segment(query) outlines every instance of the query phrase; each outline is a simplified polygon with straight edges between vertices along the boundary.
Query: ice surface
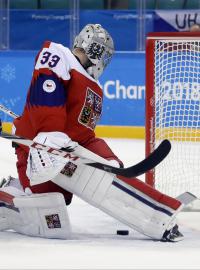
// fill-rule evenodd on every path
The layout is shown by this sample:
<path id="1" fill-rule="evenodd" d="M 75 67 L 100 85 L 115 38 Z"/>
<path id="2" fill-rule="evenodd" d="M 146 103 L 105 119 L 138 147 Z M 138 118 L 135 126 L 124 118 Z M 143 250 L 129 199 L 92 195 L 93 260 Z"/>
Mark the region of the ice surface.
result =
<path id="1" fill-rule="evenodd" d="M 184 212 L 179 214 L 179 222 L 181 230 L 185 236 L 184 241 L 176 243 L 163 243 L 152 240 L 130 229 L 130 234 L 127 236 L 120 236 L 115 234 L 118 229 L 127 229 L 127 227 L 111 218 L 97 209 L 89 205 L 75 197 L 69 209 L 69 212 L 73 234 L 71 240 L 52 240 L 36 238 L 25 236 L 12 232 L 0 232 L 0 269 L 200 269 L 200 213 L 197 212 L 193 213 Z M 144 141 L 138 140 L 106 139 L 112 148 L 124 162 L 127 167 L 144 158 Z M 0 138 L 0 177 L 11 175 L 16 176 L 15 161 L 14 151 L 11 147 L 11 143 Z"/>

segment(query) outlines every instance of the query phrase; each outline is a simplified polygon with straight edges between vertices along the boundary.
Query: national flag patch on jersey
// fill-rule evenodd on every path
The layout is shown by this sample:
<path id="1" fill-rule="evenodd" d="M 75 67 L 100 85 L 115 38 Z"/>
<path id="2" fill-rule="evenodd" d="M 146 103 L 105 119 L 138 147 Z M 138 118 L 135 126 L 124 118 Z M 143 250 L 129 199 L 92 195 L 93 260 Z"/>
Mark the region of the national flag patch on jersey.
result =
<path id="1" fill-rule="evenodd" d="M 95 127 L 97 123 L 100 118 L 102 109 L 102 99 L 99 95 L 89 88 L 87 88 L 86 96 L 84 105 L 79 116 L 79 122 L 85 126 L 93 130 L 94 130 Z"/>
<path id="2" fill-rule="evenodd" d="M 56 85 L 54 81 L 52 80 L 45 80 L 43 84 L 43 90 L 48 93 L 51 93 L 56 90 Z"/>
<path id="3" fill-rule="evenodd" d="M 53 214 L 51 215 L 46 215 L 45 217 L 47 225 L 49 229 L 60 228 L 61 228 L 61 224 L 60 222 L 59 215 L 57 214 Z"/>
<path id="4" fill-rule="evenodd" d="M 69 177 L 73 176 L 74 173 L 77 168 L 77 165 L 73 164 L 75 163 L 70 162 L 69 161 L 61 171 L 60 173 L 64 175 Z"/>

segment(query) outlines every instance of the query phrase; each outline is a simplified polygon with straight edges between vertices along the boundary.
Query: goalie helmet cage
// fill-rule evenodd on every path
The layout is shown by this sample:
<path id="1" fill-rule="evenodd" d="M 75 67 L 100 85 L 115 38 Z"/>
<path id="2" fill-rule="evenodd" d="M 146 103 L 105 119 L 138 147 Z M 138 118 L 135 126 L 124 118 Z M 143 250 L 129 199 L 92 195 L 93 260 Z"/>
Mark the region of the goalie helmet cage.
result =
<path id="1" fill-rule="evenodd" d="M 169 139 L 172 145 L 172 149 L 166 159 L 153 170 L 146 173 L 146 182 L 152 186 L 165 193 L 174 197 L 185 191 L 191 192 L 198 197 L 200 197 L 200 32 L 166 32 L 164 33 L 148 33 L 146 45 L 146 142 L 146 155 L 149 155 L 163 139 Z"/>

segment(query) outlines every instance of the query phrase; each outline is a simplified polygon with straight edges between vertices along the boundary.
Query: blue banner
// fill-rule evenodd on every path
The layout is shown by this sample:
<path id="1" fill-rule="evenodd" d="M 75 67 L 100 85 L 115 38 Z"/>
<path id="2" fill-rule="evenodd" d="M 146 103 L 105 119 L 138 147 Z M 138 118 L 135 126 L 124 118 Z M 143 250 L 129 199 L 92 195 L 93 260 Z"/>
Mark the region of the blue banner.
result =
<path id="1" fill-rule="evenodd" d="M 56 42 L 64 44 L 66 46 L 70 46 L 70 31 L 69 33 L 70 25 L 70 15 L 68 10 L 10 10 L 10 48 L 13 50 L 38 50 L 41 46 L 44 40 L 52 40 Z M 132 51 L 136 50 L 137 40 L 137 25 L 138 15 L 136 11 L 124 10 L 121 11 L 117 10 L 82 10 L 80 13 L 80 30 L 88 23 L 98 23 L 105 27 L 112 36 L 115 42 L 115 49 L 118 51 Z M 152 16 L 147 15 L 147 32 L 151 32 L 153 30 L 152 25 L 153 25 Z"/>
<path id="2" fill-rule="evenodd" d="M 102 119 L 101 124 L 107 125 L 134 126 L 144 126 L 145 110 L 144 106 L 145 94 L 145 53 L 118 53 L 105 71 L 101 79 L 102 84 L 104 92 L 104 100 L 103 115 Z"/>
<path id="3" fill-rule="evenodd" d="M 70 15 L 69 10 L 22 10 L 10 10 L 10 49 L 15 50 L 38 50 L 42 45 L 44 40 L 53 40 L 54 42 L 63 43 L 66 47 L 70 45 Z M 105 27 L 112 36 L 115 42 L 115 49 L 118 51 L 132 51 L 137 50 L 137 40 L 140 20 L 136 10 L 80 10 L 80 29 L 88 23 L 98 23 Z M 146 13 L 145 29 L 146 33 L 153 32 L 188 31 L 193 24 L 200 24 L 200 15 L 198 10 L 157 10 L 153 11 L 149 10 Z"/>
<path id="4" fill-rule="evenodd" d="M 105 125 L 132 126 L 144 126 L 144 109 L 145 89 L 144 85 L 145 75 L 145 57 L 143 53 L 116 53 L 100 80 L 104 93 L 104 98 L 103 115 L 100 124 Z M 30 82 L 34 63 L 34 59 L 37 53 L 36 51 L 28 51 L 24 52 L 0 52 L 0 102 L 18 114 L 21 114 L 24 106 L 26 97 Z M 2 113 L 0 113 L 0 117 L 5 121 L 9 121 L 11 119 Z"/>

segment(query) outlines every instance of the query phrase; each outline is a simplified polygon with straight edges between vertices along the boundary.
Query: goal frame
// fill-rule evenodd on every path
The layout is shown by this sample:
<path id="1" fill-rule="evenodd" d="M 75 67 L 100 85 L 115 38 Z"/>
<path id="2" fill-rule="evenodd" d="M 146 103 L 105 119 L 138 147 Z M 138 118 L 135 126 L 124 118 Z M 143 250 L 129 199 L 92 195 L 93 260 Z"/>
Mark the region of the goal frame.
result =
<path id="1" fill-rule="evenodd" d="M 154 146 L 155 136 L 154 138 L 155 130 L 155 99 L 154 92 L 155 94 L 154 88 L 155 90 L 154 84 L 155 86 L 154 79 L 154 65 L 155 61 L 154 57 L 155 49 L 155 42 L 159 40 L 167 40 L 171 42 L 178 40 L 188 41 L 191 40 L 200 40 L 200 32 L 152 32 L 147 35 L 146 42 L 146 89 L 145 112 L 145 117 L 146 115 L 145 124 L 145 155 L 147 156 L 154 150 Z M 155 170 L 153 169 L 146 173 L 145 178 L 145 182 L 151 186 L 155 187 Z"/>

